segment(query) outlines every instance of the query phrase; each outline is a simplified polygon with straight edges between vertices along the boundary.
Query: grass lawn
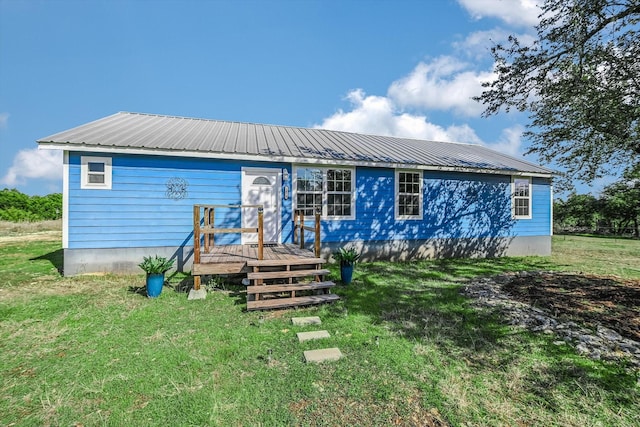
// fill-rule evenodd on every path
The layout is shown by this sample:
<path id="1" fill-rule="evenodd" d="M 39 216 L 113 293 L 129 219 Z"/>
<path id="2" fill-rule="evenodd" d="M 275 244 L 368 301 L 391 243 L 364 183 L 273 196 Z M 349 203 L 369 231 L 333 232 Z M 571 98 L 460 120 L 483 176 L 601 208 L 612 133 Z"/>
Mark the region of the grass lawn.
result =
<path id="1" fill-rule="evenodd" d="M 244 312 L 244 295 L 235 287 L 209 293 L 206 300 L 188 301 L 184 293 L 167 286 L 156 301 L 138 294 L 144 276 L 93 276 L 62 278 L 57 269 L 61 260 L 60 232 L 53 226 L 43 230 L 13 229 L 4 223 L 0 228 L 0 425 L 64 425 L 165 426 L 307 425 L 316 426 L 379 425 L 439 426 L 443 425 L 636 426 L 640 424 L 640 389 L 636 375 L 622 366 L 580 357 L 571 347 L 554 345 L 555 337 L 508 327 L 495 313 L 474 310 L 458 290 L 469 279 L 508 271 L 557 270 L 619 275 L 627 279 L 640 279 L 640 241 L 561 236 L 555 237 L 553 257 L 509 258 L 485 260 L 442 260 L 407 263 L 358 263 L 353 284 L 336 290 L 344 299 L 336 304 L 294 311 Z M 291 316 L 319 315 L 332 337 L 322 342 L 297 343 L 296 332 L 319 329 L 291 325 Z M 338 346 L 345 356 L 341 361 L 317 365 L 304 364 L 302 350 Z M 177 275 L 170 280 L 176 289 L 187 278 Z"/>

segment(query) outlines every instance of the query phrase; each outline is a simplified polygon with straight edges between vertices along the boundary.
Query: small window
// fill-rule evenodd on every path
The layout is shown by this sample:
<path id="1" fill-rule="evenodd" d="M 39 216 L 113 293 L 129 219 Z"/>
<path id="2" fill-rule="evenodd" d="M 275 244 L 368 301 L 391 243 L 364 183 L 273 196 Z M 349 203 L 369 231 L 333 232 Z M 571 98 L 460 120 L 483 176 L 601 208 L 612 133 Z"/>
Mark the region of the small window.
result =
<path id="1" fill-rule="evenodd" d="M 112 172 L 112 158 L 100 157 L 81 156 L 81 189 L 111 189 L 112 180 L 111 176 Z"/>
<path id="2" fill-rule="evenodd" d="M 531 212 L 531 178 L 514 178 L 512 180 L 512 210 L 514 218 L 519 219 L 529 219 L 532 217 Z"/>
<path id="3" fill-rule="evenodd" d="M 271 185 L 271 183 L 269 179 L 265 177 L 259 177 L 255 178 L 252 184 L 255 185 Z"/>
<path id="4" fill-rule="evenodd" d="M 422 187 L 422 171 L 396 171 L 396 219 L 422 219 L 422 206 L 423 202 Z"/>

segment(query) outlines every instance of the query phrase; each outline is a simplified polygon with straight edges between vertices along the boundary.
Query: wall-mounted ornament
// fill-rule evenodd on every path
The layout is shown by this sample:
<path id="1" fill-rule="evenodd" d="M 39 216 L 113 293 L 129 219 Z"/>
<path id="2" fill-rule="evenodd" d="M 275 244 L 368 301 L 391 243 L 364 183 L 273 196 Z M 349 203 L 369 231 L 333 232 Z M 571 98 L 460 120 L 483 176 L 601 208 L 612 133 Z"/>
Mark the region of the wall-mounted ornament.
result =
<path id="1" fill-rule="evenodd" d="M 172 177 L 167 181 L 166 186 L 167 188 L 165 193 L 167 198 L 175 200 L 180 200 L 186 198 L 188 194 L 187 187 L 188 189 L 188 184 L 186 180 L 182 178 L 176 177 Z"/>

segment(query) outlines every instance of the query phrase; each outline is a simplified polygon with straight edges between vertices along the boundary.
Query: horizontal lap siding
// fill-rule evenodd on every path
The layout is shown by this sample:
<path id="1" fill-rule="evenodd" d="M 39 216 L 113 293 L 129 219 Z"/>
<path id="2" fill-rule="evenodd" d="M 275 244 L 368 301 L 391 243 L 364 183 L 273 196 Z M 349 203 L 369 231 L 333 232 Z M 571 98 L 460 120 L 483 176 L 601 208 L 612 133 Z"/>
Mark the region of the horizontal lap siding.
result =
<path id="1" fill-rule="evenodd" d="M 69 176 L 69 248 L 112 248 L 125 247 L 186 246 L 193 245 L 193 204 L 241 204 L 241 170 L 242 166 L 283 167 L 276 165 L 254 164 L 206 159 L 168 158 L 156 156 L 112 156 L 112 190 L 80 189 L 80 155 L 73 152 L 70 156 Z M 215 218 L 217 227 L 235 228 L 241 225 L 240 209 L 217 208 Z M 167 196 L 167 182 L 172 178 L 183 178 L 187 183 L 187 196 L 176 201 Z M 216 244 L 227 244 L 240 243 L 240 234 L 223 234 L 216 236 Z"/>
<path id="2" fill-rule="evenodd" d="M 395 220 L 395 171 L 391 169 L 356 168 L 356 218 L 352 220 L 323 220 L 323 240 L 327 242 L 342 242 L 352 240 L 371 241 L 429 239 L 523 236 L 550 236 L 550 182 L 544 179 L 533 179 L 532 219 L 516 220 L 511 217 L 511 176 L 500 175 L 423 171 L 423 216 L 421 220 Z"/>
<path id="3" fill-rule="evenodd" d="M 522 236 L 544 236 L 551 235 L 552 224 L 551 217 L 552 213 L 551 208 L 551 185 L 550 180 L 539 178 L 532 178 L 532 218 L 519 220 L 517 221 L 513 231 L 513 235 Z"/>

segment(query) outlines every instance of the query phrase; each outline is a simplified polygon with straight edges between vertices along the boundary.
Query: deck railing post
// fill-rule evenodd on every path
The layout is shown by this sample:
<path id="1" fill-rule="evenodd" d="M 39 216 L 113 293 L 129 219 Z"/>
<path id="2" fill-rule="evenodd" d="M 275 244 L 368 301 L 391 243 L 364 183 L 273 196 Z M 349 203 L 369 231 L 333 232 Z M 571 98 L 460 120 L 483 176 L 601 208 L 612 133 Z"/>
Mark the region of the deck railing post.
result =
<path id="1" fill-rule="evenodd" d="M 305 238 L 304 219 L 304 212 L 303 210 L 300 214 L 300 248 L 304 249 L 305 243 Z"/>
<path id="2" fill-rule="evenodd" d="M 212 250 L 215 245 L 215 236 L 214 232 L 215 226 L 215 209 L 216 208 L 212 207 L 209 210 L 209 225 L 211 229 L 210 231 L 209 238 L 209 252 Z"/>
<path id="3" fill-rule="evenodd" d="M 319 208 L 316 208 L 315 215 L 315 238 L 314 243 L 315 255 L 317 258 L 320 257 L 321 243 L 320 217 L 321 216 Z"/>
<path id="4" fill-rule="evenodd" d="M 203 212 L 204 222 L 203 226 L 204 232 L 204 249 L 205 253 L 209 253 L 210 248 L 209 247 L 209 236 L 208 232 L 209 224 L 209 209 L 208 207 L 204 207 Z"/>
<path id="5" fill-rule="evenodd" d="M 293 244 L 297 244 L 298 242 L 298 210 L 294 210 L 293 223 Z"/>
<path id="6" fill-rule="evenodd" d="M 262 206 L 258 208 L 258 260 L 263 260 L 263 252 L 264 240 L 263 236 L 264 222 L 264 210 Z"/>
<path id="7" fill-rule="evenodd" d="M 193 225 L 194 227 L 193 231 L 194 239 L 194 246 L 193 250 L 194 252 L 193 261 L 194 265 L 200 263 L 200 205 L 194 205 L 193 212 Z M 193 290 L 200 290 L 200 276 L 194 276 L 194 285 Z"/>

